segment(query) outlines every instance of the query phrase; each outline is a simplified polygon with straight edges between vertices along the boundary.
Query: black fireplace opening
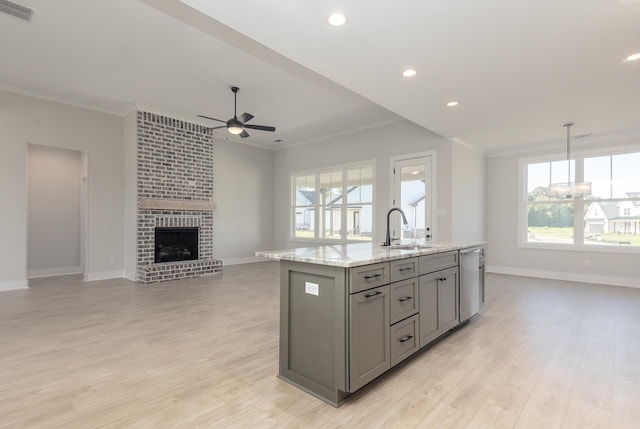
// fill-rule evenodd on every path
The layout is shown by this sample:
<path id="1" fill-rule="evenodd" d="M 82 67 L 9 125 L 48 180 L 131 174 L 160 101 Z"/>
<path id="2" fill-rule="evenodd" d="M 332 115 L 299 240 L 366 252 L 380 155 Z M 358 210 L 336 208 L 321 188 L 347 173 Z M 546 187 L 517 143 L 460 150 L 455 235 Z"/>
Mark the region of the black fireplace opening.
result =
<path id="1" fill-rule="evenodd" d="M 158 263 L 179 261 L 194 260 L 198 260 L 198 228 L 157 227 L 155 230 L 155 253 L 154 262 Z"/>

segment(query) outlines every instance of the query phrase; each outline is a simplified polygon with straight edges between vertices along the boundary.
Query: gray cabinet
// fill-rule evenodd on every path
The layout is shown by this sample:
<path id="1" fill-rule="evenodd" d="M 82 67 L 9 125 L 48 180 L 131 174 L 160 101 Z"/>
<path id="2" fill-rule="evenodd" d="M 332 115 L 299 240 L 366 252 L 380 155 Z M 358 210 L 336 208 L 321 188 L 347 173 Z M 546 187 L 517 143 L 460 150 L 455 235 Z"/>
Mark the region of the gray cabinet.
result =
<path id="1" fill-rule="evenodd" d="M 390 331 L 391 363 L 392 367 L 396 365 L 414 353 L 418 351 L 420 347 L 419 336 L 419 326 L 418 315 L 413 316 L 396 324 L 391 326 Z"/>
<path id="2" fill-rule="evenodd" d="M 356 267 L 349 270 L 350 279 L 349 283 L 350 287 L 350 292 L 354 293 L 387 284 L 390 282 L 390 277 L 389 262 L 384 262 Z"/>
<path id="3" fill-rule="evenodd" d="M 349 363 L 350 375 L 349 392 L 354 392 L 386 371 L 390 368 L 389 317 L 389 287 L 388 285 L 349 295 L 350 316 L 349 321 Z"/>
<path id="4" fill-rule="evenodd" d="M 460 316 L 458 251 L 442 252 L 347 268 L 292 261 L 281 261 L 280 320 L 280 366 L 279 377 L 336 406 L 340 405 L 347 397 L 459 324 Z"/>
<path id="5" fill-rule="evenodd" d="M 427 275 L 419 277 L 419 292 L 420 300 L 419 304 L 420 334 L 420 348 L 425 346 L 440 336 L 441 332 L 440 326 L 439 301 L 438 273 Z"/>
<path id="6" fill-rule="evenodd" d="M 408 317 L 415 315 L 419 310 L 419 296 L 418 292 L 419 286 L 418 276 L 410 279 L 395 283 L 390 285 L 390 323 L 393 324 L 398 322 Z"/>
<path id="7" fill-rule="evenodd" d="M 459 293 L 458 268 L 452 268 L 438 272 L 439 301 L 440 309 L 440 324 L 442 328 L 442 333 L 445 333 L 459 324 L 459 300 L 458 295 Z"/>
<path id="8" fill-rule="evenodd" d="M 448 331 L 459 324 L 458 279 L 458 267 L 448 269 L 439 271 L 421 276 L 419 289 L 420 303 L 419 313 L 420 317 L 420 347 L 424 347 L 444 333 Z"/>
<path id="9" fill-rule="evenodd" d="M 419 272 L 418 263 L 419 265 L 419 258 L 415 257 L 413 258 L 403 259 L 392 261 L 390 263 L 390 281 L 395 282 L 413 277 L 418 276 Z"/>

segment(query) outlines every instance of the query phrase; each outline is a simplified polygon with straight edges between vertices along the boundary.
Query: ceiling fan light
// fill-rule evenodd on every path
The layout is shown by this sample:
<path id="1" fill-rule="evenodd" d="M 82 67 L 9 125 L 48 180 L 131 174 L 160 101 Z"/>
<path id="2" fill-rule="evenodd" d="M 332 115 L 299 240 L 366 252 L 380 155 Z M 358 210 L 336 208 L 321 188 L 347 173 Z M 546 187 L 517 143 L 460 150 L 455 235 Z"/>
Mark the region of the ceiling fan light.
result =
<path id="1" fill-rule="evenodd" d="M 227 127 L 228 132 L 232 134 L 237 135 L 241 134 L 243 132 L 243 128 L 237 125 L 231 125 Z"/>

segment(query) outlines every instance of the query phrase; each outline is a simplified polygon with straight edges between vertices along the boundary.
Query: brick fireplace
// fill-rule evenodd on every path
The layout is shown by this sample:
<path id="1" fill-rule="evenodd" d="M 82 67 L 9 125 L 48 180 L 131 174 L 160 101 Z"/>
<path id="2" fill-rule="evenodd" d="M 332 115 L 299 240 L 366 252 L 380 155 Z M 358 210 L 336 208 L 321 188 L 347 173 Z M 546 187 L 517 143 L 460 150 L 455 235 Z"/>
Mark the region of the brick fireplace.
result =
<path id="1" fill-rule="evenodd" d="M 213 148 L 211 134 L 205 127 L 160 115 L 139 111 L 137 115 L 137 190 L 138 198 L 137 221 L 137 281 L 147 283 L 216 274 L 222 272 L 222 262 L 213 257 L 213 231 L 215 204 L 213 200 Z M 182 244 L 174 245 L 173 249 L 161 249 L 156 241 L 157 230 L 195 231 L 197 238 L 197 259 L 188 259 L 193 250 Z M 158 262 L 158 251 L 179 255 L 176 260 Z"/>

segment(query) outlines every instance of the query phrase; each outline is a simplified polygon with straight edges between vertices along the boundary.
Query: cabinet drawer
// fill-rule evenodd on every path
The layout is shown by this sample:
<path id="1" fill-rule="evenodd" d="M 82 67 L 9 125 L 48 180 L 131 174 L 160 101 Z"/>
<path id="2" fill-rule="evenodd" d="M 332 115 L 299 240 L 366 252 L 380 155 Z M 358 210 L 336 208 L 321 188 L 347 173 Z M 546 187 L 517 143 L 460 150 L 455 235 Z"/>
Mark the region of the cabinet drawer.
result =
<path id="1" fill-rule="evenodd" d="M 421 275 L 444 269 L 458 265 L 458 251 L 452 251 L 423 256 L 419 258 L 419 266 Z"/>
<path id="2" fill-rule="evenodd" d="M 390 331 L 391 338 L 390 342 L 391 350 L 391 367 L 396 365 L 414 353 L 419 350 L 419 331 L 418 314 L 410 318 L 391 326 Z"/>
<path id="3" fill-rule="evenodd" d="M 419 272 L 418 265 L 418 257 L 415 258 L 403 259 L 390 262 L 390 281 L 394 282 L 417 276 L 418 276 Z"/>
<path id="4" fill-rule="evenodd" d="M 389 269 L 389 263 L 387 262 L 382 263 L 367 265 L 350 269 L 350 293 L 354 293 L 387 284 L 390 280 Z"/>
<path id="5" fill-rule="evenodd" d="M 390 316 L 391 324 L 393 324 L 417 313 L 419 304 L 418 292 L 419 288 L 419 278 L 415 276 L 415 278 L 391 284 L 390 287 Z"/>

